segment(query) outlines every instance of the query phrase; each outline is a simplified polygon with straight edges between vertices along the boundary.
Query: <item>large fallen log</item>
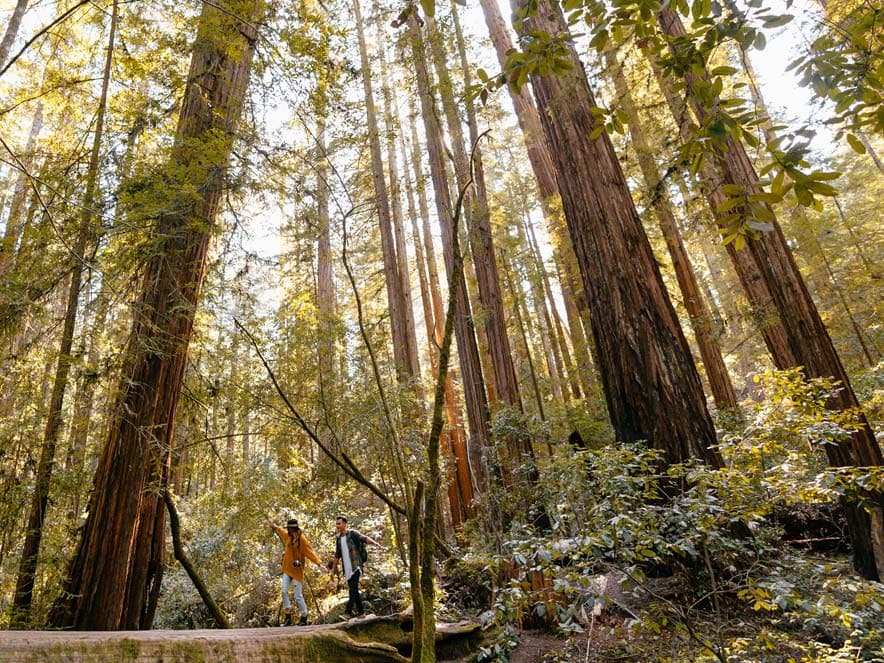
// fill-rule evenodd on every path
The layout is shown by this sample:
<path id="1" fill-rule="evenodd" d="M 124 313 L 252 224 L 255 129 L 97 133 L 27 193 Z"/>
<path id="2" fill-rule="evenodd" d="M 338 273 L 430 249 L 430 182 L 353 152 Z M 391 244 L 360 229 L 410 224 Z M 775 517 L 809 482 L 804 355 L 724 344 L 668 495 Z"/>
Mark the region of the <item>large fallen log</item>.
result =
<path id="1" fill-rule="evenodd" d="M 0 661 L 7 663 L 69 662 L 74 661 L 136 663 L 190 663 L 196 661 L 246 661 L 258 663 L 284 660 L 294 663 L 407 663 L 410 646 L 409 620 L 392 617 L 371 617 L 340 624 L 277 628 L 213 630 L 88 631 L 0 631 Z M 455 624 L 438 624 L 437 629 L 437 647 L 447 655 L 470 651 L 478 647 L 479 625 L 467 622 Z"/>

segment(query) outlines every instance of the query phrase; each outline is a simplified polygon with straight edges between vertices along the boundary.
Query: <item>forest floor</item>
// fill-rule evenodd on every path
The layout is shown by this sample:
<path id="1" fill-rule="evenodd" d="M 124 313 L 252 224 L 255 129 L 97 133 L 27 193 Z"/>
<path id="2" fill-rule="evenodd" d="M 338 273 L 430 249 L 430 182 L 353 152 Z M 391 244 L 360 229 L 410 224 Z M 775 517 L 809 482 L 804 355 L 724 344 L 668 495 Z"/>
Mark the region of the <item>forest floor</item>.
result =
<path id="1" fill-rule="evenodd" d="M 568 645 L 568 641 L 559 636 L 541 631 L 522 631 L 519 635 L 519 643 L 510 656 L 510 663 L 541 663 L 545 660 L 549 660 L 549 656 L 563 651 Z"/>

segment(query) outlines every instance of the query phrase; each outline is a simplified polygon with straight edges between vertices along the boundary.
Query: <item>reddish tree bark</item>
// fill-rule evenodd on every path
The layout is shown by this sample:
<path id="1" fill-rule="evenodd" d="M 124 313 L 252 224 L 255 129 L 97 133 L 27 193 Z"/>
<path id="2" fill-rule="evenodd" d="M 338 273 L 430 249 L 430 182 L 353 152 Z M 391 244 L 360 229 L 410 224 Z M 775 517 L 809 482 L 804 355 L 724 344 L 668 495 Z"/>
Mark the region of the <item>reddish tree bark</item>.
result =
<path id="1" fill-rule="evenodd" d="M 454 265 L 452 223 L 454 209 L 445 168 L 445 160 L 439 123 L 426 62 L 424 40 L 416 17 L 413 12 L 409 19 L 409 39 L 414 62 L 426 139 L 438 219 L 442 232 L 443 256 L 449 278 L 454 272 Z M 466 406 L 473 450 L 477 457 L 473 467 L 484 464 L 491 450 L 489 409 L 468 296 L 464 277 L 461 270 L 457 277 L 460 282 L 456 290 L 456 308 L 454 327 Z"/>
<path id="2" fill-rule="evenodd" d="M 42 540 L 45 518 L 55 461 L 56 449 L 63 422 L 62 411 L 72 360 L 71 351 L 73 343 L 87 248 L 95 239 L 93 211 L 95 204 L 100 163 L 100 154 L 116 32 L 118 5 L 114 1 L 112 11 L 102 85 L 84 194 L 81 218 L 71 260 L 71 271 L 65 316 L 57 364 L 49 406 L 27 529 L 18 571 L 11 622 L 13 626 L 25 626 L 30 620 L 31 608 L 38 555 Z"/>
<path id="3" fill-rule="evenodd" d="M 412 381 L 420 369 L 412 363 L 417 361 L 417 349 L 411 348 L 405 309 L 406 304 L 403 294 L 403 281 L 396 252 L 392 215 L 382 158 L 379 129 L 371 79 L 371 71 L 359 2 L 354 0 L 353 5 L 356 21 L 362 74 L 368 136 L 372 168 L 372 175 L 378 214 L 385 281 L 387 292 L 394 357 L 399 381 L 404 384 Z"/>
<path id="4" fill-rule="evenodd" d="M 847 441 L 824 445 L 829 464 L 835 467 L 864 467 L 881 465 L 884 461 L 880 447 L 855 395 L 843 366 L 796 264 L 781 228 L 771 209 L 772 229 L 749 241 L 742 250 L 734 250 L 743 260 L 751 262 L 769 297 L 769 304 L 775 312 L 785 334 L 786 348 L 771 347 L 772 358 L 779 369 L 801 366 L 809 378 L 828 378 L 837 381 L 842 386 L 827 405 L 832 410 L 856 410 L 858 428 Z M 868 511 L 856 502 L 848 502 L 845 507 L 853 549 L 854 567 L 865 578 L 878 581 L 884 572 L 884 496 L 875 493 Z M 722 143 L 713 145 L 715 166 L 723 182 L 741 186 L 749 195 L 762 191 L 757 174 L 741 143 L 729 136 Z M 679 16 L 666 7 L 657 14 L 662 31 L 671 39 L 672 50 L 677 51 L 686 32 Z M 685 77 L 688 95 L 701 122 L 705 119 L 706 111 L 691 92 L 696 79 L 690 74 Z M 741 281 L 745 286 L 746 275 L 740 272 Z M 750 210 L 740 209 L 741 214 L 750 214 Z M 752 295 L 747 288 L 747 294 L 754 305 Z"/>
<path id="5" fill-rule="evenodd" d="M 135 305 L 133 328 L 128 345 L 109 437 L 100 457 L 87 519 L 61 595 L 50 613 L 49 625 L 82 629 L 137 629 L 150 627 L 162 576 L 164 539 L 164 507 L 162 493 L 168 480 L 174 420 L 215 217 L 224 187 L 225 172 L 246 92 L 257 33 L 255 26 L 266 10 L 263 2 L 252 0 L 228 0 L 219 4 L 203 4 L 172 155 L 164 183 L 157 185 L 157 194 L 167 197 L 166 211 L 157 219 L 154 230 L 155 245 L 145 268 L 141 293 Z"/>
<path id="6" fill-rule="evenodd" d="M 669 463 L 696 457 L 719 466 L 720 456 L 711 448 L 716 442 L 713 424 L 708 412 L 700 380 L 610 140 L 604 132 L 592 139 L 597 126 L 590 110 L 596 106 L 586 75 L 573 47 L 569 46 L 572 68 L 558 77 L 533 75 L 531 79 L 543 126 L 555 165 L 565 214 L 588 299 L 599 366 L 610 417 L 618 439 L 623 442 L 642 440 L 664 450 Z M 568 32 L 561 10 L 545 0 L 538 0 L 536 14 L 515 26 L 522 36 L 536 30 L 556 35 Z"/>
<path id="7" fill-rule="evenodd" d="M 671 200 L 642 128 L 639 116 L 621 68 L 611 48 L 607 48 L 604 54 L 609 72 L 614 82 L 619 104 L 627 116 L 627 122 L 639 165 L 651 198 L 650 203 L 656 214 L 672 262 L 684 305 L 687 311 L 714 399 L 720 410 L 737 410 L 738 400 L 718 343 L 712 332 L 712 321 L 674 215 Z"/>

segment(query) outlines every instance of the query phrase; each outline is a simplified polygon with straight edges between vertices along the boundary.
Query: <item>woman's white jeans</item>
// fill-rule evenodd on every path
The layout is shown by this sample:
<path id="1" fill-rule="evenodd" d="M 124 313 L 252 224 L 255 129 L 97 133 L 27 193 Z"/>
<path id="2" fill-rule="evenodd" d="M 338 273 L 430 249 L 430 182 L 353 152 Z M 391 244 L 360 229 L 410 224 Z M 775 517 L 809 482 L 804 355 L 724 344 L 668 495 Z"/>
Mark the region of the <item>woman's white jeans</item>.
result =
<path id="1" fill-rule="evenodd" d="M 291 602 L 289 598 L 289 590 L 290 586 L 294 585 L 294 598 L 297 605 L 302 616 L 307 614 L 307 606 L 303 596 L 302 583 L 292 578 L 283 572 L 281 586 L 283 607 L 285 611 L 291 611 Z"/>

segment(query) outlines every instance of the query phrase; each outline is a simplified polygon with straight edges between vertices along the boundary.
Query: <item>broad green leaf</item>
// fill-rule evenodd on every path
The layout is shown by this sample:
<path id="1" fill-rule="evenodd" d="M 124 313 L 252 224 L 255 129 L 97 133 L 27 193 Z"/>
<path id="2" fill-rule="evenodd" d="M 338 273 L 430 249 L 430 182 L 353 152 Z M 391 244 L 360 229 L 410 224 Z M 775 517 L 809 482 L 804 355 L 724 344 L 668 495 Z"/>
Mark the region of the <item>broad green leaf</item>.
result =
<path id="1" fill-rule="evenodd" d="M 781 196 L 771 192 L 760 192 L 749 196 L 749 200 L 753 202 L 757 202 L 769 204 L 773 204 L 777 203 L 781 200 Z"/>
<path id="2" fill-rule="evenodd" d="M 813 171 L 810 175 L 811 179 L 822 181 L 828 181 L 837 179 L 841 177 L 841 173 L 837 171 Z"/>
<path id="3" fill-rule="evenodd" d="M 606 30 L 602 30 L 594 36 L 590 43 L 590 47 L 595 49 L 600 52 L 604 49 L 605 46 L 608 42 L 609 34 Z"/>
<path id="4" fill-rule="evenodd" d="M 813 196 L 804 185 L 800 185 L 796 183 L 794 187 L 794 191 L 797 199 L 800 204 L 804 206 L 808 206 L 812 205 L 813 201 Z"/>
<path id="5" fill-rule="evenodd" d="M 794 16 L 786 14 L 776 16 L 766 17 L 762 20 L 764 27 L 769 28 L 769 29 L 784 26 L 793 20 Z"/>
<path id="6" fill-rule="evenodd" d="M 766 46 L 767 41 L 765 36 L 763 32 L 758 31 L 753 41 L 753 45 L 756 50 L 763 50 Z"/>
<path id="7" fill-rule="evenodd" d="M 808 188 L 815 194 L 832 197 L 837 196 L 838 192 L 836 188 L 828 184 L 822 182 L 811 180 L 808 185 Z"/>
<path id="8" fill-rule="evenodd" d="M 866 154 L 866 147 L 855 135 L 851 134 L 847 134 L 846 138 L 849 144 L 854 151 L 859 154 Z"/>

